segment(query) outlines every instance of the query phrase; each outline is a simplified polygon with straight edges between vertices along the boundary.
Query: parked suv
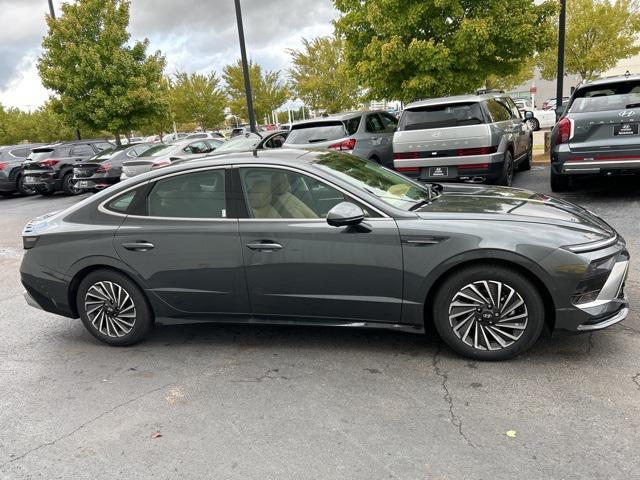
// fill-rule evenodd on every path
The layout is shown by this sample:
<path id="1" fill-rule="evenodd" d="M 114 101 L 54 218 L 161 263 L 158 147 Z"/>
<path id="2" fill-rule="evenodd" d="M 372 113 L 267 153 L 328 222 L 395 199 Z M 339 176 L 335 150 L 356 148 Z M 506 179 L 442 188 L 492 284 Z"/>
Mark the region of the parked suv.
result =
<path id="1" fill-rule="evenodd" d="M 574 92 L 562 116 L 552 131 L 551 138 L 551 171 L 550 175 L 551 189 L 555 192 L 569 190 L 572 186 L 572 178 L 581 175 L 601 175 L 640 174 L 640 75 L 627 75 L 597 80 L 579 85 Z"/>
<path id="2" fill-rule="evenodd" d="M 50 195 L 62 189 L 66 194 L 77 194 L 82 192 L 74 186 L 73 177 L 73 169 L 76 163 L 89 159 L 102 150 L 113 147 L 113 144 L 103 140 L 84 140 L 80 141 L 65 142 L 34 148 L 23 165 L 25 179 L 24 183 L 42 195 Z"/>
<path id="3" fill-rule="evenodd" d="M 397 121 L 395 117 L 385 111 L 358 111 L 338 114 L 322 118 L 304 121 L 293 124 L 288 137 L 284 145 L 285 148 L 303 148 L 326 149 L 350 153 L 365 159 L 372 160 L 386 167 L 393 167 L 393 159 L 392 138 L 397 126 Z"/>
<path id="4" fill-rule="evenodd" d="M 6 146 L 0 147 L 0 195 L 5 196 L 9 196 L 16 192 L 27 195 L 35 193 L 33 189 L 24 184 L 24 179 L 22 165 L 31 152 L 32 148 L 40 146 L 43 144 L 21 144 L 23 145 Z"/>
<path id="5" fill-rule="evenodd" d="M 515 168 L 530 169 L 533 141 L 532 132 L 526 121 L 532 118 L 532 112 L 526 112 L 523 117 L 512 99 L 504 94 L 483 94 L 446 97 L 420 101 L 408 104 L 401 116 L 398 129 L 393 138 L 394 162 L 396 170 L 414 178 L 427 181 L 462 181 L 476 183 L 494 183 L 502 185 L 511 185 Z"/>

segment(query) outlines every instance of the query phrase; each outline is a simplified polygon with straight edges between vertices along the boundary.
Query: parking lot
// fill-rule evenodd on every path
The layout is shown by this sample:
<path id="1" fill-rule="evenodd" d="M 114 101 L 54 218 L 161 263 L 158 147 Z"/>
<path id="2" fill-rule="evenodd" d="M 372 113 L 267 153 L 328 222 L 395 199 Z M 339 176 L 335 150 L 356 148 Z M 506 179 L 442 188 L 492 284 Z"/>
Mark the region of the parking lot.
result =
<path id="1" fill-rule="evenodd" d="M 129 348 L 114 348 L 98 343 L 79 323 L 25 306 L 18 271 L 22 254 L 20 231 L 29 218 L 71 205 L 83 197 L 53 196 L 0 199 L 0 268 L 0 389 L 2 396 L 0 451 L 0 478 L 124 478 L 301 479 L 305 478 L 504 479 L 640 478 L 640 272 L 640 191 L 636 178 L 589 181 L 563 197 L 586 207 L 603 217 L 625 237 L 634 263 L 625 289 L 632 305 L 629 319 L 604 331 L 588 335 L 543 337 L 527 354 L 506 363 L 469 362 L 450 351 L 439 340 L 395 332 L 321 328 L 206 325 L 156 328 L 148 341 Z M 515 177 L 514 186 L 549 193 L 548 167 L 537 166 Z"/>

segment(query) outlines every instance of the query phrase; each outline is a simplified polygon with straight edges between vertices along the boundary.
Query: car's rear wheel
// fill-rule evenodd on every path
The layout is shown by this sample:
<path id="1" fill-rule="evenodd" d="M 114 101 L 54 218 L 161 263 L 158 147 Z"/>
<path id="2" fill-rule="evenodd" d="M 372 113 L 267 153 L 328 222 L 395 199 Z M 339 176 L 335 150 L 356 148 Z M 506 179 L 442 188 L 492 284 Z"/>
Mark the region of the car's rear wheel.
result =
<path id="1" fill-rule="evenodd" d="M 562 192 L 571 190 L 571 177 L 568 175 L 564 175 L 558 174 L 551 170 L 550 179 L 550 187 L 553 192 Z"/>
<path id="2" fill-rule="evenodd" d="M 457 272 L 446 279 L 434 298 L 433 316 L 435 327 L 444 342 L 461 355 L 480 360 L 503 360 L 512 358 L 530 348 L 540 336 L 544 323 L 544 305 L 541 297 L 535 286 L 521 274 L 514 270 L 498 266 L 483 265 L 466 268 Z"/>
<path id="3" fill-rule="evenodd" d="M 20 194 L 25 195 L 34 195 L 36 192 L 34 188 L 27 185 L 24 180 L 24 176 L 20 175 L 17 181 L 17 188 Z"/>
<path id="4" fill-rule="evenodd" d="M 126 276 L 117 272 L 109 270 L 97 270 L 87 275 L 80 283 L 76 298 L 78 312 L 85 326 L 91 334 L 101 341 L 108 344 L 118 346 L 130 345 L 143 339 L 150 329 L 153 323 L 153 314 L 144 295 L 138 286 Z"/>
<path id="5" fill-rule="evenodd" d="M 62 187 L 64 192 L 68 195 L 77 195 L 83 192 L 82 190 L 77 188 L 73 180 L 73 176 L 72 172 L 68 172 L 70 173 L 65 174 L 62 181 Z"/>
<path id="6" fill-rule="evenodd" d="M 503 169 L 501 175 L 496 182 L 497 185 L 507 186 L 511 186 L 512 184 L 514 172 L 514 166 L 513 157 L 510 151 L 507 151 L 504 156 Z"/>

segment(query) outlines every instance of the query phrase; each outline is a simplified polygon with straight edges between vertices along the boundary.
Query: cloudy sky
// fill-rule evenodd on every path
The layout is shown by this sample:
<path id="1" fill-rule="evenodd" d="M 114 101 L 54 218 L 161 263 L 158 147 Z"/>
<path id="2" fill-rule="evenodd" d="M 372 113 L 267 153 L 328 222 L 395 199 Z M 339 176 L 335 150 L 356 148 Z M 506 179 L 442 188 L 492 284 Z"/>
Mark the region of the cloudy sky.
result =
<path id="1" fill-rule="evenodd" d="M 166 55 L 169 73 L 178 69 L 193 72 L 221 71 L 222 67 L 239 57 L 238 41 L 233 0 L 131 0 L 131 14 L 130 31 L 133 39 L 150 38 L 150 51 L 160 50 Z M 333 29 L 331 22 L 337 14 L 330 0 L 242 0 L 243 15 L 248 56 L 270 70 L 286 70 L 290 61 L 285 49 L 299 47 L 301 38 L 328 35 Z M 27 109 L 35 108 L 46 100 L 48 93 L 40 83 L 35 64 L 40 52 L 41 39 L 46 33 L 45 15 L 48 11 L 48 0 L 0 0 L 0 104 Z M 54 0 L 56 11 L 60 9 L 61 0 Z"/>

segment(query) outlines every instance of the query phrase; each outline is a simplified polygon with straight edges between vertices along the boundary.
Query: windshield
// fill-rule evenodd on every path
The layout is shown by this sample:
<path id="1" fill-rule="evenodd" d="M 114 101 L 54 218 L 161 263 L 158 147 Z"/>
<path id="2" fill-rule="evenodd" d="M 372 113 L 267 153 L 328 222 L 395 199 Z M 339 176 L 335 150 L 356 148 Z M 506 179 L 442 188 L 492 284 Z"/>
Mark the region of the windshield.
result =
<path id="1" fill-rule="evenodd" d="M 339 121 L 326 121 L 324 122 L 316 122 L 303 124 L 292 127 L 288 138 L 286 144 L 308 144 L 327 141 L 336 140 L 347 136 L 344 124 Z"/>
<path id="2" fill-rule="evenodd" d="M 444 105 L 437 105 L 411 108 L 404 111 L 400 120 L 399 130 L 418 130 L 451 127 L 474 125 L 485 123 L 483 114 L 479 103 L 476 102 L 472 103 L 463 103 Z"/>
<path id="3" fill-rule="evenodd" d="M 246 151 L 255 149 L 258 145 L 262 139 L 259 135 L 252 133 L 248 134 L 234 137 L 216 149 L 216 153 L 224 151 Z"/>
<path id="4" fill-rule="evenodd" d="M 427 187 L 412 181 L 401 175 L 386 169 L 376 163 L 350 155 L 332 152 L 321 155 L 315 163 L 319 168 L 325 170 L 358 188 L 375 196 L 384 202 L 394 207 L 407 210 L 416 205 L 429 200 L 432 195 Z"/>
<path id="5" fill-rule="evenodd" d="M 626 108 L 633 108 L 640 107 L 640 80 L 613 83 L 606 85 L 600 85 L 588 86 L 580 89 L 576 92 L 575 97 L 569 109 L 569 113 L 597 112 L 611 110 L 623 110 Z"/>

